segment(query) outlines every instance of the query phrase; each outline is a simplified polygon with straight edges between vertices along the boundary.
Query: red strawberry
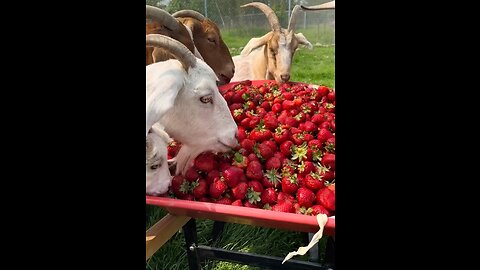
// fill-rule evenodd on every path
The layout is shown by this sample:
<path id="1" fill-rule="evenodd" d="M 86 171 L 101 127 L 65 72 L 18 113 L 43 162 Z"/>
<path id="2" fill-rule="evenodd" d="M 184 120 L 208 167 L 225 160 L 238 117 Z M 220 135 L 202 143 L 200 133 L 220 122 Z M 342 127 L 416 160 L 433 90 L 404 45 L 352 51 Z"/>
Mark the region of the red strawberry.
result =
<path id="1" fill-rule="evenodd" d="M 238 126 L 238 133 L 237 138 L 239 142 L 240 142 L 247 138 L 247 136 L 246 131 L 244 127 Z"/>
<path id="2" fill-rule="evenodd" d="M 326 208 L 321 205 L 316 204 L 311 207 L 312 211 L 311 215 L 316 216 L 319 214 L 326 214 L 327 216 L 331 216 L 331 214 Z"/>
<path id="3" fill-rule="evenodd" d="M 295 118 L 291 116 L 287 116 L 285 119 L 284 124 L 290 127 L 298 127 L 299 123 Z"/>
<path id="4" fill-rule="evenodd" d="M 221 198 L 215 201 L 215 203 L 227 205 L 231 205 L 232 203 L 232 199 L 227 197 L 222 197 L 224 198 Z"/>
<path id="5" fill-rule="evenodd" d="M 238 200 L 233 201 L 231 205 L 238 206 L 243 206 L 243 204 L 241 200 L 237 199 Z"/>
<path id="6" fill-rule="evenodd" d="M 195 158 L 194 165 L 197 169 L 207 173 L 213 170 L 218 168 L 218 164 L 216 160 L 215 159 L 215 154 L 211 152 L 204 152 L 200 154 Z"/>
<path id="7" fill-rule="evenodd" d="M 212 198 L 218 198 L 225 192 L 227 188 L 227 184 L 225 184 L 223 180 L 218 179 L 211 184 L 209 189 L 209 193 Z"/>
<path id="8" fill-rule="evenodd" d="M 304 134 L 302 133 L 296 133 L 291 136 L 291 140 L 293 141 L 295 145 L 301 145 L 305 140 L 304 138 Z"/>
<path id="9" fill-rule="evenodd" d="M 236 186 L 240 181 L 241 177 L 244 173 L 242 169 L 239 168 L 234 166 L 230 166 L 222 171 L 222 175 L 224 179 L 224 180 L 228 186 L 228 187 L 232 188 Z"/>
<path id="10" fill-rule="evenodd" d="M 298 187 L 297 175 L 295 174 L 288 176 L 284 176 L 281 181 L 282 191 L 288 194 L 293 194 L 297 191 Z"/>
<path id="11" fill-rule="evenodd" d="M 320 175 L 312 172 L 311 173 L 306 175 L 304 179 L 304 186 L 309 189 L 315 192 L 324 187 L 324 181 L 325 180 L 321 179 Z"/>
<path id="12" fill-rule="evenodd" d="M 325 150 L 328 152 L 333 153 L 335 153 L 335 137 L 334 137 L 327 139 L 325 146 Z"/>
<path id="13" fill-rule="evenodd" d="M 333 137 L 333 135 L 328 129 L 322 128 L 318 131 L 317 139 L 322 143 L 326 142 L 329 138 Z"/>
<path id="14" fill-rule="evenodd" d="M 274 205 L 271 210 L 273 211 L 282 212 L 293 213 L 294 209 L 293 208 L 293 203 L 289 201 L 282 201 L 284 202 L 280 202 Z"/>
<path id="15" fill-rule="evenodd" d="M 315 193 L 309 189 L 304 187 L 299 187 L 296 194 L 297 201 L 300 205 L 307 208 L 313 205 L 314 200 L 315 202 L 316 196 L 315 198 Z"/>
<path id="16" fill-rule="evenodd" d="M 282 104 L 278 103 L 274 103 L 271 108 L 271 112 L 272 110 L 273 112 L 277 113 L 283 110 Z"/>
<path id="17" fill-rule="evenodd" d="M 298 163 L 297 168 L 299 175 L 306 175 L 315 170 L 315 165 L 310 161 L 302 161 L 299 165 Z"/>
<path id="18" fill-rule="evenodd" d="M 254 153 L 256 153 L 258 158 L 261 160 L 267 160 L 272 157 L 273 157 L 274 151 L 273 152 L 269 145 L 264 143 L 266 142 L 264 140 L 263 142 L 255 146 L 254 145 L 253 151 L 254 149 Z"/>
<path id="19" fill-rule="evenodd" d="M 249 154 L 247 158 L 248 158 L 249 162 L 249 163 L 253 161 L 257 161 L 258 162 L 260 161 L 256 154 L 254 153 L 250 153 L 252 154 Z M 248 169 L 248 164 L 247 167 Z"/>
<path id="20" fill-rule="evenodd" d="M 257 180 L 261 180 L 263 176 L 262 166 L 260 162 L 258 161 L 250 161 L 248 165 L 246 170 L 246 174 L 247 178 Z"/>
<path id="21" fill-rule="evenodd" d="M 234 198 L 237 199 L 241 200 L 244 199 L 247 193 L 248 188 L 248 184 L 245 182 L 240 182 L 238 185 L 233 188 L 232 189 L 232 193 Z"/>
<path id="22" fill-rule="evenodd" d="M 234 110 L 242 109 L 242 113 L 243 111 L 243 104 L 241 103 L 234 103 L 230 105 L 229 108 L 231 112 L 236 111 Z"/>
<path id="23" fill-rule="evenodd" d="M 254 102 L 250 100 L 246 100 L 248 101 L 244 102 L 243 107 L 244 110 L 247 111 L 254 110 L 256 107 Z"/>
<path id="24" fill-rule="evenodd" d="M 276 169 L 280 169 L 281 165 L 281 163 L 280 159 L 274 156 L 271 157 L 271 158 L 266 161 L 265 166 L 266 170 Z"/>
<path id="25" fill-rule="evenodd" d="M 278 121 L 275 115 L 273 114 L 268 114 L 263 117 L 264 123 L 266 128 L 272 131 L 278 126 Z"/>
<path id="26" fill-rule="evenodd" d="M 282 102 L 282 106 L 283 110 L 289 110 L 295 107 L 295 105 L 293 101 L 291 100 L 285 100 Z"/>
<path id="27" fill-rule="evenodd" d="M 259 204 L 255 204 L 251 203 L 247 200 L 244 202 L 244 206 L 246 207 L 253 208 L 260 208 L 260 205 Z"/>
<path id="28" fill-rule="evenodd" d="M 232 165 L 241 169 L 245 169 L 247 166 L 249 162 L 248 158 L 240 153 L 241 152 L 235 152 L 232 162 Z"/>
<path id="29" fill-rule="evenodd" d="M 271 111 L 271 105 L 269 101 L 266 100 L 264 101 L 260 104 L 260 107 L 267 111 Z"/>
<path id="30" fill-rule="evenodd" d="M 281 182 L 281 176 L 278 171 L 277 169 L 270 169 L 272 170 L 267 170 L 264 177 L 262 178 L 262 182 L 263 186 L 268 187 L 277 187 Z"/>
<path id="31" fill-rule="evenodd" d="M 250 139 L 245 139 L 240 142 L 240 146 L 245 149 L 248 153 L 253 153 L 253 148 L 255 144 L 255 141 Z"/>
<path id="32" fill-rule="evenodd" d="M 335 178 L 335 171 L 331 170 L 323 170 L 325 171 L 321 171 L 319 174 L 322 180 L 329 182 L 332 182 Z"/>
<path id="33" fill-rule="evenodd" d="M 240 126 L 246 129 L 251 129 L 250 126 L 250 124 L 251 118 L 247 117 L 243 119 L 240 122 Z"/>
<path id="34" fill-rule="evenodd" d="M 194 200 L 194 196 L 192 194 L 188 193 L 189 194 L 183 194 L 180 198 L 184 200 L 194 201 L 192 200 Z"/>
<path id="35" fill-rule="evenodd" d="M 325 207 L 327 210 L 331 211 L 335 211 L 335 192 L 326 187 L 317 191 L 316 196 L 316 202 L 321 205 Z"/>
<path id="36" fill-rule="evenodd" d="M 294 105 L 297 107 L 299 107 L 303 104 L 303 100 L 300 98 L 298 97 L 293 100 L 294 101 Z"/>
<path id="37" fill-rule="evenodd" d="M 172 178 L 172 180 L 171 187 L 174 194 L 178 197 L 180 197 L 190 192 L 190 182 L 186 180 L 184 176 L 180 175 L 177 175 Z"/>
<path id="38" fill-rule="evenodd" d="M 258 192 L 262 192 L 264 188 L 263 188 L 262 184 L 258 181 L 257 180 L 253 180 L 248 182 L 248 186 L 254 190 L 254 191 Z"/>
<path id="39" fill-rule="evenodd" d="M 275 134 L 274 132 L 273 137 L 276 143 L 280 144 L 285 141 L 289 139 L 290 135 L 290 131 L 288 129 L 281 126 L 280 126 L 275 129 Z"/>
<path id="40" fill-rule="evenodd" d="M 256 125 L 255 129 L 250 132 L 249 138 L 255 141 L 260 142 L 267 140 L 271 138 L 272 138 L 272 132 L 265 127 L 263 120 L 260 120 L 258 124 L 259 125 Z"/>
<path id="41" fill-rule="evenodd" d="M 239 108 L 237 109 L 231 110 L 231 113 L 234 119 L 237 123 L 242 121 L 246 116 L 243 108 Z"/>
<path id="42" fill-rule="evenodd" d="M 190 167 L 186 172 L 185 175 L 185 179 L 191 182 L 196 180 L 201 177 L 200 176 L 200 175 L 194 167 Z"/>
<path id="43" fill-rule="evenodd" d="M 317 90 L 317 94 L 320 98 L 324 96 L 328 96 L 327 95 L 330 91 L 328 87 L 324 86 L 319 86 Z"/>
<path id="44" fill-rule="evenodd" d="M 317 127 L 313 122 L 309 121 L 305 121 L 304 124 L 304 130 L 308 132 L 312 132 L 316 131 Z"/>
<path id="45" fill-rule="evenodd" d="M 208 182 L 204 179 L 198 179 L 198 180 L 193 182 L 192 185 L 193 188 L 192 193 L 194 197 L 198 199 L 204 197 L 207 193 Z"/>
<path id="46" fill-rule="evenodd" d="M 203 202 L 211 202 L 211 199 L 206 197 L 202 197 L 198 199 L 198 201 Z"/>
<path id="47" fill-rule="evenodd" d="M 266 145 L 271 149 L 274 154 L 278 149 L 277 143 L 276 143 L 272 140 L 268 140 L 261 142 Z"/>
<path id="48" fill-rule="evenodd" d="M 280 161 L 281 162 L 283 162 L 284 158 L 285 160 L 285 155 L 281 152 L 278 151 L 274 153 L 274 157 L 278 158 Z"/>
<path id="49" fill-rule="evenodd" d="M 253 129 L 257 127 L 259 124 L 261 120 L 261 118 L 260 117 L 255 115 L 256 116 L 249 117 L 250 121 L 248 125 L 249 130 L 250 129 Z M 248 113 L 247 114 L 248 116 Z"/>
<path id="50" fill-rule="evenodd" d="M 206 177 L 207 182 L 210 186 L 213 183 L 215 178 L 219 178 L 220 176 L 220 172 L 217 170 L 213 170 L 209 172 Z"/>
<path id="51" fill-rule="evenodd" d="M 330 130 L 331 126 L 330 122 L 325 121 L 323 122 L 319 125 L 319 128 L 323 128 L 329 130 Z"/>
<path id="52" fill-rule="evenodd" d="M 292 141 L 288 140 L 281 143 L 280 147 L 280 151 L 288 158 L 292 155 L 291 150 L 291 149 L 294 144 Z"/>
<path id="53" fill-rule="evenodd" d="M 171 158 L 175 157 L 178 153 L 181 147 L 181 143 L 178 142 L 174 140 L 170 142 L 169 142 L 167 147 L 168 151 L 168 157 Z"/>
<path id="54" fill-rule="evenodd" d="M 294 98 L 293 94 L 289 92 L 283 92 L 282 94 L 285 100 L 293 100 Z"/>
<path id="55" fill-rule="evenodd" d="M 267 188 L 263 190 L 260 196 L 261 197 L 261 201 L 265 204 L 269 204 L 272 205 L 276 203 L 278 194 L 277 193 L 273 188 Z"/>
<path id="56" fill-rule="evenodd" d="M 322 124 L 324 121 L 323 114 L 315 114 L 311 117 L 310 121 L 315 124 L 318 125 Z"/>
<path id="57" fill-rule="evenodd" d="M 330 126 L 331 131 L 334 132 L 335 132 L 335 120 L 333 120 L 329 123 L 331 123 Z"/>
<path id="58" fill-rule="evenodd" d="M 333 153 L 325 153 L 322 158 L 321 161 L 322 164 L 326 167 L 332 170 L 335 170 L 335 154 Z"/>
<path id="59" fill-rule="evenodd" d="M 331 103 L 335 101 L 335 91 L 332 91 L 328 93 L 327 96 L 327 101 Z"/>

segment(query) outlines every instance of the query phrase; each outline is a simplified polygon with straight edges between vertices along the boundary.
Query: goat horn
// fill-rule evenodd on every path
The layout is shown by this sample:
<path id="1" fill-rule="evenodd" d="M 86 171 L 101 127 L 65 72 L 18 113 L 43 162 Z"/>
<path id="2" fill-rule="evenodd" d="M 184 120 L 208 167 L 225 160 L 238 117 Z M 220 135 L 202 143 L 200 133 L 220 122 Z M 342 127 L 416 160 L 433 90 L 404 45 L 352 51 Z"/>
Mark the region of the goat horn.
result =
<path id="1" fill-rule="evenodd" d="M 194 10 L 181 10 L 172 14 L 172 17 L 176 18 L 181 17 L 189 17 L 194 18 L 200 21 L 202 21 L 206 19 L 202 14 Z"/>
<path id="2" fill-rule="evenodd" d="M 160 23 L 166 27 L 173 31 L 178 31 L 179 29 L 179 25 L 178 21 L 173 18 L 169 13 L 159 8 L 152 6 L 146 5 L 146 18 L 149 19 L 153 20 Z"/>
<path id="3" fill-rule="evenodd" d="M 312 6 L 305 6 L 301 5 L 301 8 L 307 10 L 322 10 L 335 9 L 335 1 L 331 1 L 323 4 Z"/>
<path id="4" fill-rule="evenodd" d="M 290 20 L 288 26 L 288 31 L 290 31 L 294 32 L 295 30 L 296 22 L 301 10 L 301 7 L 299 5 L 295 5 L 295 6 L 292 11 L 291 14 Z"/>
<path id="5" fill-rule="evenodd" d="M 180 61 L 185 70 L 188 70 L 189 67 L 196 67 L 196 58 L 186 46 L 180 42 L 174 39 L 164 35 L 158 34 L 150 34 L 146 36 L 146 46 L 149 46 L 163 48 L 165 49 L 175 56 L 176 59 Z"/>
<path id="6" fill-rule="evenodd" d="M 272 29 L 272 30 L 276 31 L 280 31 L 280 24 L 277 16 L 273 10 L 267 5 L 263 3 L 259 2 L 253 2 L 240 6 L 243 7 L 255 7 L 261 10 L 266 16 L 269 22 Z"/>

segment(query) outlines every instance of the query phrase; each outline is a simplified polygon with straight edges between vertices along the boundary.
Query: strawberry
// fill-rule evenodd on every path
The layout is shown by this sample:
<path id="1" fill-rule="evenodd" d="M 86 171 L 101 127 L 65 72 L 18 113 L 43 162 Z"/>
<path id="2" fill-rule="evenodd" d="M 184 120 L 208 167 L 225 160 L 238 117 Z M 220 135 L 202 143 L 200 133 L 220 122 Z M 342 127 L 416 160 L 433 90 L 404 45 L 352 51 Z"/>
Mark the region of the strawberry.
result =
<path id="1" fill-rule="evenodd" d="M 185 175 L 185 179 L 189 181 L 190 182 L 197 180 L 199 177 L 200 179 L 200 175 L 194 167 L 190 167 L 186 172 Z"/>
<path id="2" fill-rule="evenodd" d="M 303 183 L 305 187 L 315 192 L 324 187 L 324 181 L 320 176 L 319 174 L 312 172 L 308 174 L 306 174 L 304 179 L 304 183 Z"/>
<path id="3" fill-rule="evenodd" d="M 238 126 L 238 131 L 237 138 L 239 142 L 240 142 L 247 138 L 247 134 L 245 128 L 240 126 Z"/>
<path id="4" fill-rule="evenodd" d="M 267 140 L 271 138 L 272 138 L 272 132 L 269 130 L 265 128 L 264 121 L 262 120 L 260 120 L 258 124 L 259 125 L 256 125 L 255 129 L 250 132 L 249 138 L 255 141 L 260 142 Z"/>
<path id="5" fill-rule="evenodd" d="M 237 123 L 242 121 L 246 116 L 243 108 L 239 108 L 237 109 L 231 110 L 231 113 L 234 119 Z"/>
<path id="6" fill-rule="evenodd" d="M 192 189 L 193 187 L 192 193 L 195 198 L 199 199 L 203 197 L 207 194 L 207 190 L 208 184 L 206 180 L 204 179 L 199 179 L 196 181 L 192 182 Z"/>
<path id="7" fill-rule="evenodd" d="M 240 121 L 240 126 L 246 129 L 250 130 L 251 128 L 250 129 L 250 124 L 251 118 L 250 117 L 246 117 Z"/>
<path id="8" fill-rule="evenodd" d="M 206 197 L 202 197 L 198 199 L 198 201 L 203 202 L 211 202 L 211 199 Z"/>
<path id="9" fill-rule="evenodd" d="M 293 100 L 294 98 L 293 94 L 289 92 L 285 92 L 282 94 L 285 100 Z"/>
<path id="10" fill-rule="evenodd" d="M 188 193 L 189 194 L 184 194 L 181 196 L 180 197 L 181 199 L 186 200 L 192 201 L 194 200 L 194 196 L 192 194 Z"/>
<path id="11" fill-rule="evenodd" d="M 264 188 L 263 188 L 262 184 L 258 181 L 257 180 L 253 180 L 248 182 L 248 186 L 252 189 L 257 192 L 262 192 Z"/>
<path id="12" fill-rule="evenodd" d="M 222 171 L 222 175 L 226 184 L 231 188 L 235 187 L 240 181 L 241 177 L 244 173 L 244 171 L 243 170 L 239 168 L 234 166 L 230 166 Z"/>
<path id="13" fill-rule="evenodd" d="M 324 103 L 323 106 L 326 110 L 328 112 L 335 112 L 335 105 L 334 105 L 331 103 Z"/>
<path id="14" fill-rule="evenodd" d="M 305 121 L 303 127 L 304 125 L 304 131 L 309 132 L 313 132 L 317 130 L 317 126 L 312 122 L 310 121 Z"/>
<path id="15" fill-rule="evenodd" d="M 326 167 L 332 170 L 335 170 L 335 154 L 333 153 L 325 153 L 322 158 L 321 161 L 322 164 Z"/>
<path id="16" fill-rule="evenodd" d="M 295 105 L 293 101 L 291 100 L 284 100 L 282 103 L 282 109 L 285 110 L 289 110 L 295 107 Z"/>
<path id="17" fill-rule="evenodd" d="M 327 95 L 330 91 L 328 87 L 324 86 L 319 86 L 317 89 L 317 94 L 320 98 L 326 96 L 327 96 Z"/>
<path id="18" fill-rule="evenodd" d="M 271 105 L 269 101 L 266 100 L 264 101 L 260 104 L 260 107 L 267 111 L 271 111 Z"/>
<path id="19" fill-rule="evenodd" d="M 331 211 L 335 211 L 335 192 L 326 187 L 317 191 L 316 196 L 316 202 L 321 205 L 325 207 L 327 210 Z"/>
<path id="20" fill-rule="evenodd" d="M 315 165 L 310 161 L 302 161 L 299 165 L 298 163 L 297 168 L 299 175 L 306 175 L 315 170 Z"/>
<path id="21" fill-rule="evenodd" d="M 246 111 L 254 110 L 256 107 L 255 103 L 253 101 L 249 100 L 247 100 L 247 101 L 243 103 L 243 109 Z"/>
<path id="22" fill-rule="evenodd" d="M 222 95 L 226 101 L 228 103 L 226 104 L 231 104 L 231 101 L 233 97 L 234 93 L 235 92 L 226 92 L 226 93 Z"/>
<path id="23" fill-rule="evenodd" d="M 246 150 L 248 154 L 249 153 L 253 153 L 253 148 L 255 144 L 255 141 L 250 139 L 245 139 L 240 142 L 240 146 Z"/>
<path id="24" fill-rule="evenodd" d="M 248 158 L 249 162 L 249 163 L 253 161 L 255 161 L 260 162 L 260 161 L 256 154 L 254 153 L 250 153 L 247 158 Z M 247 167 L 248 169 L 248 164 Z"/>
<path id="25" fill-rule="evenodd" d="M 307 152 L 308 148 L 307 143 L 303 143 L 302 145 L 293 145 L 292 148 L 292 160 L 297 160 L 300 162 L 303 160 L 307 160 Z"/>
<path id="26" fill-rule="evenodd" d="M 265 140 L 267 141 L 263 141 L 262 143 L 268 146 L 272 151 L 274 153 L 279 150 L 278 149 L 277 143 L 276 143 L 272 140 Z"/>
<path id="27" fill-rule="evenodd" d="M 324 147 L 326 151 L 331 153 L 335 153 L 335 137 L 332 137 L 328 139 L 327 140 L 325 144 L 325 147 Z"/>
<path id="28" fill-rule="evenodd" d="M 294 144 L 292 141 L 288 140 L 281 143 L 280 147 L 280 151 L 288 158 L 292 155 L 291 149 Z"/>
<path id="29" fill-rule="evenodd" d="M 215 201 L 215 203 L 227 205 L 231 205 L 232 203 L 232 199 L 227 197 L 223 197 Z"/>
<path id="30" fill-rule="evenodd" d="M 211 152 L 203 152 L 196 157 L 194 161 L 194 165 L 197 169 L 207 173 L 213 170 L 218 168 L 218 164 L 216 160 L 215 159 L 215 154 Z"/>
<path id="31" fill-rule="evenodd" d="M 283 110 L 283 109 L 282 105 L 278 103 L 274 103 L 271 107 L 271 111 L 276 112 L 274 113 L 278 113 Z"/>
<path id="32" fill-rule="evenodd" d="M 259 204 L 255 204 L 251 203 L 247 200 L 244 202 L 244 206 L 246 207 L 253 208 L 260 208 L 260 205 Z"/>
<path id="33" fill-rule="evenodd" d="M 294 104 L 294 106 L 299 107 L 303 104 L 303 102 L 302 98 L 296 97 L 298 98 L 296 98 L 293 100 Z"/>
<path id="34" fill-rule="evenodd" d="M 314 124 L 319 125 L 324 122 L 323 114 L 316 113 L 318 114 L 314 114 L 311 118 L 310 121 Z"/>
<path id="35" fill-rule="evenodd" d="M 320 128 L 318 133 L 317 135 L 317 139 L 322 143 L 326 142 L 329 138 L 333 137 L 333 135 L 329 130 L 324 128 Z"/>
<path id="36" fill-rule="evenodd" d="M 265 164 L 265 165 L 266 170 L 276 169 L 280 169 L 281 165 L 281 163 L 280 159 L 274 156 L 273 156 L 267 160 Z"/>
<path id="37" fill-rule="evenodd" d="M 229 109 L 232 113 L 233 112 L 236 110 L 241 109 L 243 113 L 243 104 L 241 103 L 234 103 L 230 105 L 229 104 Z"/>
<path id="38" fill-rule="evenodd" d="M 264 204 L 268 204 L 272 205 L 276 203 L 278 194 L 277 193 L 273 188 L 267 188 L 263 190 L 260 196 L 261 200 Z"/>
<path id="39" fill-rule="evenodd" d="M 287 116 L 285 119 L 284 124 L 290 127 L 298 127 L 299 123 L 295 118 L 291 116 Z"/>
<path id="40" fill-rule="evenodd" d="M 260 117 L 256 115 L 248 118 L 251 120 L 249 121 L 248 126 L 249 129 L 253 129 L 257 127 L 259 124 L 261 120 L 261 117 Z M 248 111 L 247 114 L 248 116 Z"/>
<path id="41" fill-rule="evenodd" d="M 238 200 L 233 201 L 231 205 L 238 206 L 243 206 L 243 204 L 241 200 L 237 199 Z"/>
<path id="42" fill-rule="evenodd" d="M 268 187 L 277 187 L 281 182 L 281 176 L 279 173 L 277 169 L 273 168 L 274 169 L 267 170 L 264 177 L 262 178 L 262 182 L 263 186 Z"/>
<path id="43" fill-rule="evenodd" d="M 312 211 L 311 215 L 316 216 L 319 214 L 324 214 L 328 216 L 331 216 L 331 213 L 324 207 L 322 205 L 316 204 L 311 207 Z"/>
<path id="44" fill-rule="evenodd" d="M 291 139 L 295 145 L 300 145 L 305 141 L 304 136 L 304 134 L 302 133 L 296 133 L 291 136 Z"/>
<path id="45" fill-rule="evenodd" d="M 333 103 L 335 100 L 335 91 L 330 91 L 327 95 L 327 101 L 331 103 Z"/>
<path id="46" fill-rule="evenodd" d="M 331 123 L 326 121 L 325 121 L 323 122 L 319 125 L 320 130 L 322 128 L 329 130 L 331 129 Z"/>
<path id="47" fill-rule="evenodd" d="M 234 157 L 233 155 L 232 165 L 236 167 L 241 169 L 245 169 L 247 166 L 249 162 L 248 158 L 240 153 L 241 152 L 235 152 Z"/>
<path id="48" fill-rule="evenodd" d="M 270 159 L 272 156 L 273 158 L 274 150 L 273 152 L 269 145 L 264 143 L 266 142 L 264 140 L 263 142 L 253 147 L 254 152 L 261 161 L 262 159 L 262 161 Z"/>
<path id="49" fill-rule="evenodd" d="M 276 116 L 274 115 L 276 114 L 268 114 L 263 117 L 265 128 L 270 129 L 268 130 L 274 131 L 275 129 L 278 125 L 278 121 Z"/>
<path id="50" fill-rule="evenodd" d="M 263 176 L 262 165 L 259 161 L 250 161 L 248 165 L 246 170 L 246 174 L 247 178 L 255 180 L 261 180 Z"/>
<path id="51" fill-rule="evenodd" d="M 335 192 L 335 183 L 332 183 L 328 185 L 327 188 Z"/>
<path id="52" fill-rule="evenodd" d="M 286 176 L 282 177 L 281 183 L 282 189 L 282 191 L 288 194 L 292 194 L 296 192 L 298 188 L 297 176 L 296 174 L 292 174 L 294 175 Z"/>
<path id="53" fill-rule="evenodd" d="M 178 153 L 181 147 L 181 143 L 178 142 L 174 140 L 173 140 L 167 144 L 168 154 L 169 159 L 175 157 Z"/>
<path id="54" fill-rule="evenodd" d="M 315 193 L 309 189 L 304 187 L 299 187 L 296 193 L 297 202 L 301 205 L 300 206 L 308 208 L 308 207 L 312 206 L 316 198 Z"/>
<path id="55" fill-rule="evenodd" d="M 335 171 L 331 170 L 327 170 L 329 169 L 326 170 L 320 173 L 320 175 L 321 179 L 327 182 L 332 182 L 335 178 Z"/>
<path id="56" fill-rule="evenodd" d="M 280 144 L 290 138 L 290 131 L 282 126 L 278 126 L 275 130 L 275 132 L 273 135 L 273 137 L 276 143 Z"/>
<path id="57" fill-rule="evenodd" d="M 206 177 L 206 182 L 207 180 L 208 185 L 211 185 L 214 181 L 215 178 L 219 179 L 220 175 L 220 172 L 217 170 L 213 170 L 209 172 Z"/>
<path id="58" fill-rule="evenodd" d="M 190 191 L 190 182 L 186 180 L 184 176 L 180 175 L 177 175 L 172 178 L 171 187 L 172 190 L 174 194 L 178 197 L 180 197 L 184 195 Z"/>
<path id="59" fill-rule="evenodd" d="M 232 189 L 232 193 L 234 198 L 237 199 L 241 200 L 244 199 L 247 193 L 248 189 L 248 184 L 245 182 L 239 182 L 238 185 L 233 188 Z"/>
<path id="60" fill-rule="evenodd" d="M 289 201 L 283 201 L 274 205 L 271 210 L 273 211 L 282 212 L 293 213 L 294 209 L 293 208 L 293 203 Z"/>
<path id="61" fill-rule="evenodd" d="M 209 193 L 212 198 L 218 198 L 225 192 L 227 188 L 227 184 L 225 184 L 225 182 L 220 179 L 215 180 L 210 186 L 209 191 Z"/>
<path id="62" fill-rule="evenodd" d="M 330 128 L 332 132 L 335 132 L 335 119 L 333 119 L 330 123 Z"/>
<path id="63" fill-rule="evenodd" d="M 261 203 L 261 196 L 260 198 L 261 192 L 256 191 L 251 187 L 249 188 L 248 188 L 246 196 L 247 202 L 251 203 L 249 204 L 260 205 Z"/>

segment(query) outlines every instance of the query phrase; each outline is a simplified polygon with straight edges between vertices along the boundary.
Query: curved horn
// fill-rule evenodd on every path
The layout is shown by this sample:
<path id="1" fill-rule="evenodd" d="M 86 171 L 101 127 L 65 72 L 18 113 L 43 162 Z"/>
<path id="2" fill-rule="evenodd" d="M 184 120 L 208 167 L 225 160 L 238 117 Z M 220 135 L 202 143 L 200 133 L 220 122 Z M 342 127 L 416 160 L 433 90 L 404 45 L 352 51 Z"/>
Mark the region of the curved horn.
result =
<path id="1" fill-rule="evenodd" d="M 177 20 L 172 17 L 169 13 L 161 9 L 152 6 L 146 5 L 146 19 L 150 19 L 160 23 L 166 27 L 173 31 L 178 31 L 179 29 L 179 24 Z"/>
<path id="2" fill-rule="evenodd" d="M 312 6 L 305 6 L 301 5 L 301 8 L 307 10 L 322 10 L 335 9 L 335 1 L 331 1 L 323 4 Z"/>
<path id="3" fill-rule="evenodd" d="M 290 20 L 288 26 L 288 31 L 290 31 L 294 32 L 295 30 L 296 22 L 301 10 L 301 7 L 299 5 L 295 5 L 295 6 L 292 11 L 291 14 Z"/>
<path id="4" fill-rule="evenodd" d="M 255 7 L 261 10 L 266 16 L 269 22 L 272 29 L 272 30 L 276 31 L 280 31 L 280 24 L 277 16 L 273 10 L 267 5 L 263 3 L 259 2 L 253 2 L 240 6 L 243 7 Z"/>
<path id="5" fill-rule="evenodd" d="M 181 17 L 189 17 L 194 18 L 200 21 L 202 21 L 206 19 L 202 14 L 194 10 L 181 10 L 172 14 L 172 17 L 176 18 Z"/>
<path id="6" fill-rule="evenodd" d="M 170 52 L 170 53 L 174 55 L 177 60 L 179 61 L 187 72 L 189 67 L 196 67 L 196 58 L 187 47 L 180 42 L 167 36 L 159 34 L 150 34 L 146 36 L 146 46 L 149 46 L 163 48 Z"/>

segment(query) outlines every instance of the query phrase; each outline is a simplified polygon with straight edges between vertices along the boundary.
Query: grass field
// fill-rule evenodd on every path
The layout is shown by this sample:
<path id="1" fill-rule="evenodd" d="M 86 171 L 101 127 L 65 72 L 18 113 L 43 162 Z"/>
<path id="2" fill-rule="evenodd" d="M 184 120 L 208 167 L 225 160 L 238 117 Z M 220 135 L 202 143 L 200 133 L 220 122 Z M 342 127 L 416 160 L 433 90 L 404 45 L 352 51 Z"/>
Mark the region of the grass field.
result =
<path id="1" fill-rule="evenodd" d="M 244 225 L 236 224 L 226 224 L 223 234 L 213 246 L 231 250 L 283 257 L 292 251 L 296 251 L 298 247 L 305 246 L 308 242 L 303 233 Z M 302 48 L 296 52 L 291 69 L 291 80 L 296 81 L 324 85 L 335 88 L 335 47 L 314 46 L 313 50 Z M 184 270 L 188 268 L 183 231 L 179 231 L 146 262 L 146 269 L 167 270 Z M 229 47 L 233 56 L 238 55 L 242 47 L 253 35 L 230 30 L 221 32 L 225 42 Z M 219 261 L 210 261 L 204 265 L 204 270 L 259 270 L 259 268 Z M 208 245 L 214 221 L 208 220 L 197 220 L 198 244 Z M 146 205 L 146 229 L 166 215 L 166 211 L 161 208 Z M 302 29 L 304 34 L 311 43 L 315 44 L 323 40 L 309 37 L 319 37 L 315 34 L 318 29 Z M 308 260 L 308 255 L 303 256 L 296 256 L 295 259 Z M 321 250 L 326 241 L 320 241 L 319 245 Z M 254 35 L 259 36 L 265 34 L 259 30 Z"/>

